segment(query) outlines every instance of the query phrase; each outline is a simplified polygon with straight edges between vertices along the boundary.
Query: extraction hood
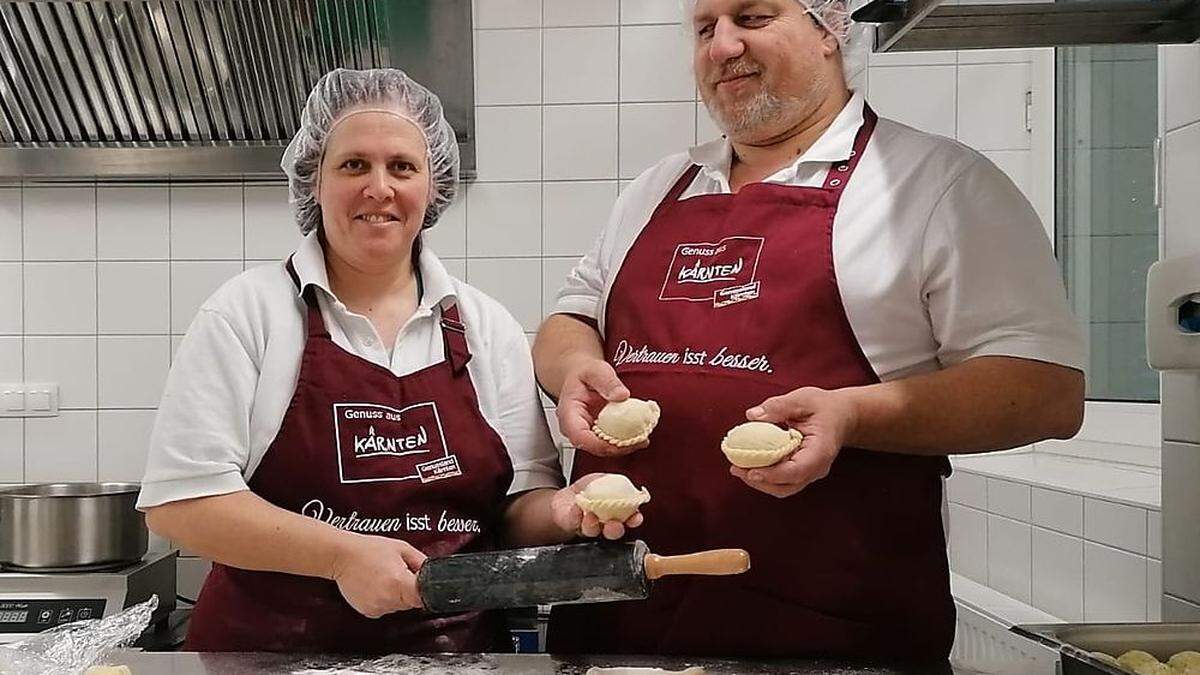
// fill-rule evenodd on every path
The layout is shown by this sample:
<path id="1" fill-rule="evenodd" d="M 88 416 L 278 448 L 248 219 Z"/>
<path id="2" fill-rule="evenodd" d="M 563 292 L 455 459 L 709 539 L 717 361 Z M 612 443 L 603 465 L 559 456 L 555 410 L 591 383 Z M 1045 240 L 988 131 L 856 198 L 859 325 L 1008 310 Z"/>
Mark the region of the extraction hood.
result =
<path id="1" fill-rule="evenodd" d="M 402 68 L 438 94 L 459 140 L 464 177 L 474 171 L 473 54 L 470 0 L 162 0 L 52 1 L 0 0 L 0 178 L 45 179 L 280 179 L 279 160 L 296 127 L 309 89 L 322 74 L 336 67 L 365 68 L 393 66 Z"/>
<path id="2" fill-rule="evenodd" d="M 1012 2 L 1001 4 L 943 4 L 942 0 L 873 0 L 853 13 L 854 20 L 879 24 L 875 40 L 875 52 L 890 52 L 932 50 L 1049 47 L 1115 44 L 1166 44 L 1191 43 L 1200 40 L 1200 0 L 1135 0 L 1119 2 L 1076 0 L 1065 2 Z"/>

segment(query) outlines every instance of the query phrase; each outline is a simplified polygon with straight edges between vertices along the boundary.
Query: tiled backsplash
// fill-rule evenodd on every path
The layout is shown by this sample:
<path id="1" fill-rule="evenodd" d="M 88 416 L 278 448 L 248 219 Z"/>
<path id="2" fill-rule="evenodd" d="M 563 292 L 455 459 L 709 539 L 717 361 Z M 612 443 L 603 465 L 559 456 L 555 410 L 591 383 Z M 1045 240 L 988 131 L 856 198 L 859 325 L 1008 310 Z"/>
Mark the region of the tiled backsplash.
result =
<path id="1" fill-rule="evenodd" d="M 224 281 L 248 267 L 284 257 L 298 241 L 282 184 L 135 186 L 27 184 L 0 190 L 0 381 L 59 382 L 62 413 L 57 418 L 0 419 L 0 482 L 139 478 L 155 409 L 173 349 L 202 300 Z M 620 188 L 658 158 L 718 135 L 690 83 L 687 36 L 678 22 L 679 0 L 476 0 L 476 117 L 478 176 L 427 237 L 451 271 L 502 301 L 531 333 L 551 305 L 558 283 L 598 233 Z M 1032 196 L 1033 160 L 1025 124 L 1024 93 L 1032 78 L 1030 51 L 1006 51 L 885 55 L 874 57 L 864 83 L 878 112 L 924 129 L 956 137 L 986 153 Z M 198 560 L 181 564 L 182 592 L 193 593 L 204 568 Z"/>
<path id="2" fill-rule="evenodd" d="M 948 482 L 951 567 L 954 571 L 1066 621 L 1159 621 L 1162 586 L 1160 511 L 983 475 L 958 468 Z"/>

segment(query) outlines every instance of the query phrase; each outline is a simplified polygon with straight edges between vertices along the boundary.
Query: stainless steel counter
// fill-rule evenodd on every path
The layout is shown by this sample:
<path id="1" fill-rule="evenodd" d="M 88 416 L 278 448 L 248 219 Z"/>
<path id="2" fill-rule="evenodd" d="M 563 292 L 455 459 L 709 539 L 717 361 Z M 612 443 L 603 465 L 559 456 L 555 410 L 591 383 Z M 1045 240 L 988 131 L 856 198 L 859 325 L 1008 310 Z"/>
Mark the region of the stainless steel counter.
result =
<path id="1" fill-rule="evenodd" d="M 703 666 L 707 675 L 746 675 L 758 673 L 784 674 L 881 675 L 969 675 L 980 671 L 952 666 L 919 668 L 872 668 L 832 662 L 800 661 L 742 661 L 656 657 L 559 657 L 543 654 L 408 656 L 398 655 L 372 661 L 347 660 L 343 657 L 257 653 L 202 654 L 185 652 L 156 653 L 128 651 L 115 654 L 108 662 L 128 665 L 134 675 L 169 673 L 173 675 L 255 675 L 263 673 L 292 673 L 306 675 L 342 673 L 403 673 L 407 675 L 428 675 L 452 673 L 478 674 L 582 675 L 592 666 L 634 666 L 681 670 L 689 666 Z"/>

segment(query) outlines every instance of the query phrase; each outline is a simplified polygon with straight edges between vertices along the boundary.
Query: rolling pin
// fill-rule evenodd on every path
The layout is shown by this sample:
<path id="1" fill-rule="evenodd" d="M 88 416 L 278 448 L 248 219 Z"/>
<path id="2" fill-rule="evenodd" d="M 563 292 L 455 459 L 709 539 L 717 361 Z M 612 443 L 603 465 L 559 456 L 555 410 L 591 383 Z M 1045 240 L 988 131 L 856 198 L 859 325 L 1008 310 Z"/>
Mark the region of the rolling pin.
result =
<path id="1" fill-rule="evenodd" d="M 650 553 L 646 544 L 640 540 L 626 543 L 595 542 L 454 555 L 426 560 L 417 575 L 417 585 L 426 609 L 435 612 L 456 612 L 542 605 L 603 602 L 643 599 L 648 596 L 652 581 L 663 576 L 684 574 L 717 575 L 739 574 L 749 569 L 749 554 L 741 549 L 722 549 L 675 556 L 661 556 Z"/>

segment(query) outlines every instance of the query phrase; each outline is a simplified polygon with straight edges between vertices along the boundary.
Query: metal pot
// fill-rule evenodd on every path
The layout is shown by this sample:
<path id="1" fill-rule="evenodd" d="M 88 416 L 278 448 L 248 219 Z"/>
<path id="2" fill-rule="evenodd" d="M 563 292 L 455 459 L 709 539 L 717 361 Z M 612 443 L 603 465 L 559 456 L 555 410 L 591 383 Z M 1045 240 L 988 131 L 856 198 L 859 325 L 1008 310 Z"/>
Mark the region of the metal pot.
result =
<path id="1" fill-rule="evenodd" d="M 18 570 L 39 571 L 79 571 L 116 567 L 140 560 L 148 549 L 148 534 L 143 515 L 134 507 L 141 487 L 137 483 L 63 483 L 28 485 L 0 490 L 0 566 Z"/>

